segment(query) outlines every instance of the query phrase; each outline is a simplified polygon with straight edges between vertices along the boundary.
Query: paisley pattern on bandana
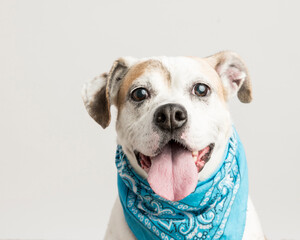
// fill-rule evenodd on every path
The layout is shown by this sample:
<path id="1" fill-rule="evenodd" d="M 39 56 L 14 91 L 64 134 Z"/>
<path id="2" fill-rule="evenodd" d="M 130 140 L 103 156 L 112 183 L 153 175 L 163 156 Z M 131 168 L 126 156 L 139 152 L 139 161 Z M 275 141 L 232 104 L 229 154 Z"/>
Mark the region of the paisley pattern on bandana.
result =
<path id="1" fill-rule="evenodd" d="M 147 181 L 136 174 L 123 151 L 121 146 L 117 146 L 116 159 L 116 164 L 118 171 L 118 187 L 120 200 L 123 208 L 126 221 L 137 239 L 141 240 L 152 239 L 179 240 L 230 239 L 242 239 L 245 224 L 248 194 L 248 178 L 246 160 L 243 147 L 234 128 L 233 133 L 227 145 L 223 160 L 216 172 L 208 179 L 202 182 L 199 181 L 194 192 L 182 200 L 175 202 L 170 201 L 163 198 L 154 193 Z"/>

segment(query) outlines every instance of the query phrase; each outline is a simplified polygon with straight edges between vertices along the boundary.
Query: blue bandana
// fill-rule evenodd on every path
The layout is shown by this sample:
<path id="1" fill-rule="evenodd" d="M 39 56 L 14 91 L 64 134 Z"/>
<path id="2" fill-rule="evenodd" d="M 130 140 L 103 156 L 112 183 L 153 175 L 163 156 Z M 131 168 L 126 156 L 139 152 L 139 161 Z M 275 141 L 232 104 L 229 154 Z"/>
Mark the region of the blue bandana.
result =
<path id="1" fill-rule="evenodd" d="M 117 146 L 116 160 L 116 164 L 118 171 L 118 185 L 119 195 L 127 224 L 138 240 L 162 239 L 167 240 L 180 240 L 191 239 L 195 240 L 214 239 L 232 239 L 237 240 L 242 239 L 245 225 L 248 194 L 248 174 L 245 153 L 242 145 L 234 128 L 233 134 L 229 140 L 224 156 L 223 160 L 214 174 L 208 179 L 198 183 L 195 191 L 182 200 L 175 202 L 167 200 L 154 193 L 147 181 L 136 174 L 123 151 L 121 146 Z"/>

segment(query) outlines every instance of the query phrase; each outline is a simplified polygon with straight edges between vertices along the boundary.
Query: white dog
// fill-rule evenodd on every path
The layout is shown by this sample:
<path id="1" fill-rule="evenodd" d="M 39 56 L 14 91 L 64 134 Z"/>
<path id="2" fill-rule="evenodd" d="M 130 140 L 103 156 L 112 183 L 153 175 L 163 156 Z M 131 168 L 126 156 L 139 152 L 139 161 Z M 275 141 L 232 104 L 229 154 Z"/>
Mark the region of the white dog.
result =
<path id="1" fill-rule="evenodd" d="M 247 191 L 247 171 L 243 172 L 239 158 L 242 153 L 236 154 L 241 144 L 235 135 L 227 105 L 228 100 L 236 94 L 241 102 L 248 104 L 251 100 L 251 82 L 245 65 L 238 55 L 232 52 L 221 52 L 206 58 L 184 57 L 156 57 L 140 59 L 125 57 L 115 61 L 109 73 L 105 73 L 85 85 L 83 91 L 83 100 L 88 112 L 104 129 L 110 124 L 110 105 L 116 105 L 118 112 L 116 125 L 119 154 L 117 154 L 117 165 L 119 173 L 119 195 L 113 208 L 105 238 L 110 240 L 149 239 L 237 239 L 249 240 L 265 239 L 258 218 Z M 230 161 L 232 168 L 229 173 L 226 161 Z M 221 170 L 225 174 L 223 181 L 218 175 Z M 204 193 L 207 198 L 199 199 Z M 201 189 L 208 186 L 203 194 Z M 237 195 L 246 194 L 246 198 Z M 189 202 L 198 203 L 192 206 Z M 226 157 L 226 153 L 234 157 Z"/>

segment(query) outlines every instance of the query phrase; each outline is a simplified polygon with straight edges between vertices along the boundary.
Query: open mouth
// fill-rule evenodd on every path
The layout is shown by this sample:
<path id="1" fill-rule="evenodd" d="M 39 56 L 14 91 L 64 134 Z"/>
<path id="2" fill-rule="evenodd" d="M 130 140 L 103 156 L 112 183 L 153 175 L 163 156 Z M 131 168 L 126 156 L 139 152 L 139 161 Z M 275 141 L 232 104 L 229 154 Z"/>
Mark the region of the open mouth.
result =
<path id="1" fill-rule="evenodd" d="M 209 160 L 211 156 L 215 144 L 213 143 L 212 143 L 207 146 L 201 150 L 197 151 L 190 151 L 191 154 L 193 158 L 198 171 L 198 173 L 203 169 L 205 165 Z M 139 165 L 142 169 L 148 173 L 150 169 L 152 164 L 151 159 L 154 157 L 147 156 L 141 153 L 136 151 L 135 154 Z M 187 147 L 173 140 L 171 140 L 168 144 L 173 146 L 174 147 L 183 148 L 187 150 L 188 150 Z"/>
<path id="2" fill-rule="evenodd" d="M 209 160 L 213 151 L 214 147 L 213 143 L 198 151 L 191 151 L 185 146 L 171 139 L 161 150 L 160 153 L 152 157 L 148 156 L 136 151 L 136 155 L 138 163 L 148 174 L 147 180 L 150 186 L 155 193 L 168 200 L 175 201 L 179 201 L 187 196 L 195 190 L 198 180 L 198 174 Z"/>

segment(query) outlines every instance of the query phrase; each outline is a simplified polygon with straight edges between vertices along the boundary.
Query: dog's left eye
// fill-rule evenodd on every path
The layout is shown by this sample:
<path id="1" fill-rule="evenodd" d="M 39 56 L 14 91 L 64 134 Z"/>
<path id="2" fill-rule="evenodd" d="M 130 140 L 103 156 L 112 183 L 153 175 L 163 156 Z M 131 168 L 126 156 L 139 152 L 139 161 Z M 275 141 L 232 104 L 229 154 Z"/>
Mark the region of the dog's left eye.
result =
<path id="1" fill-rule="evenodd" d="M 200 83 L 196 83 L 198 84 L 194 85 L 193 90 L 192 92 L 194 92 L 192 93 L 200 97 L 204 97 L 208 95 L 210 91 L 210 89 L 207 85 Z"/>
<path id="2" fill-rule="evenodd" d="M 149 93 L 147 89 L 143 88 L 138 88 L 134 90 L 133 90 L 131 94 L 131 98 L 135 101 L 139 102 L 144 100 L 148 98 L 149 97 Z"/>

